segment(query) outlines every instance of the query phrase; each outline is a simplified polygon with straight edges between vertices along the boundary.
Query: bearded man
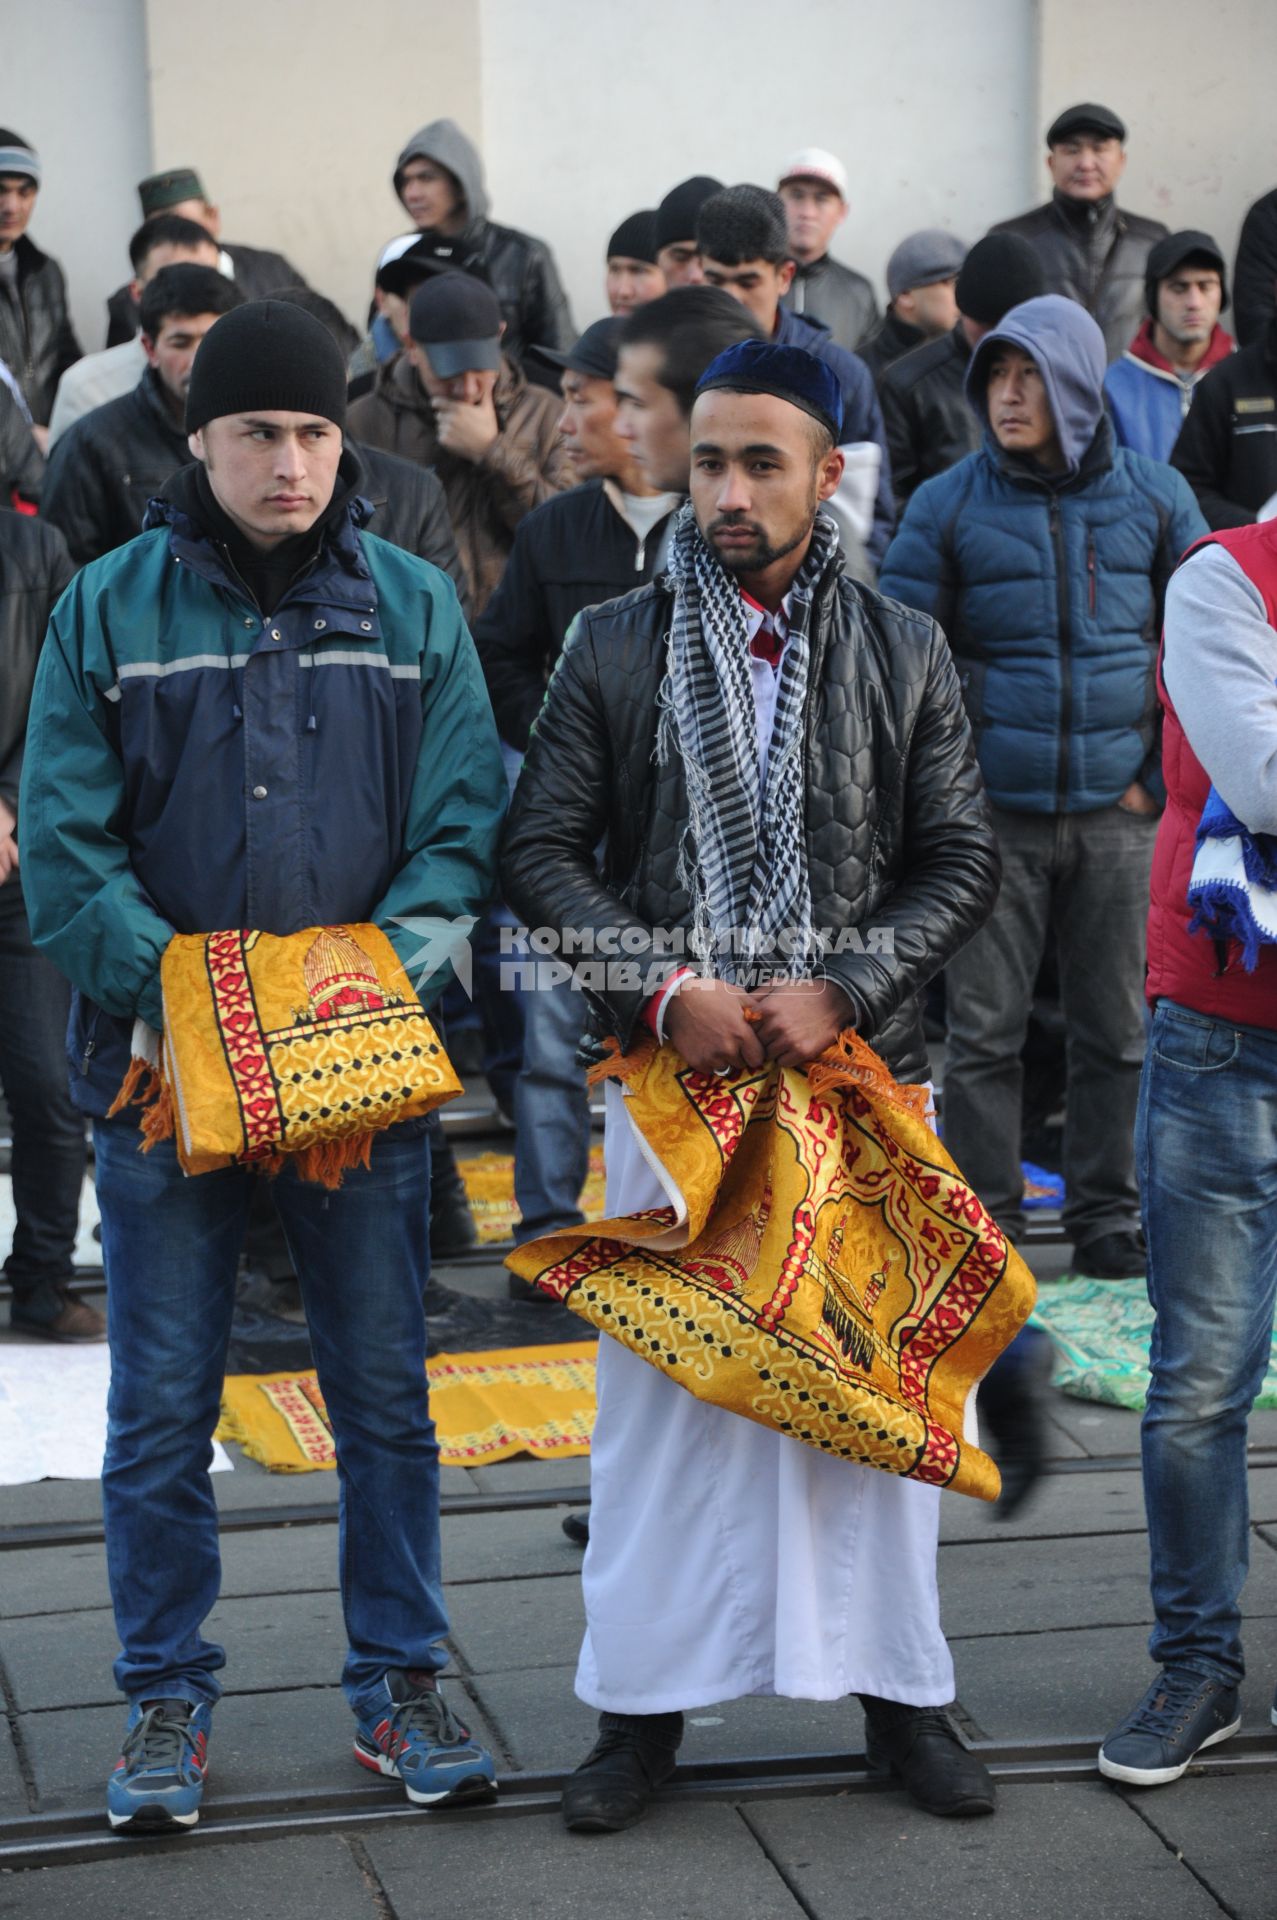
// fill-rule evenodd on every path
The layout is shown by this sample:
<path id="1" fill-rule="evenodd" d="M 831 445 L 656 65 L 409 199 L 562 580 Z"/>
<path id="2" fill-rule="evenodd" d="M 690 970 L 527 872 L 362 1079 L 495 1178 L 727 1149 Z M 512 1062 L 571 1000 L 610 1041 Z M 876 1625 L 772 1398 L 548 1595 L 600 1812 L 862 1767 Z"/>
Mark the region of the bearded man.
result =
<path id="1" fill-rule="evenodd" d="M 1000 868 L 954 668 L 941 630 L 846 576 L 833 522 L 821 511 L 842 478 L 840 389 L 831 368 L 802 349 L 748 340 L 722 351 L 700 378 L 692 414 L 691 500 L 676 523 L 666 572 L 645 587 L 582 614 L 572 628 L 533 731 L 502 848 L 505 897 L 530 925 L 572 932 L 571 953 L 623 951 L 648 978 L 673 929 L 708 938 L 714 972 L 669 966 L 656 995 L 613 978 L 586 993 L 595 1032 L 628 1049 L 644 1021 L 699 1073 L 806 1065 L 852 1025 L 906 1082 L 929 1078 L 916 995 L 990 913 Z M 839 1459 L 694 1397 L 610 1338 L 600 1341 L 590 1544 L 583 1570 L 587 1623 L 576 1692 L 601 1711 L 600 1738 L 564 1791 L 564 1820 L 577 1832 L 629 1827 L 674 1768 L 685 1711 L 751 1692 L 832 1700 L 856 1692 L 866 1709 L 870 1765 L 898 1776 L 921 1806 L 941 1815 L 991 1812 L 993 1784 L 940 1709 L 953 1697 L 952 1665 L 938 1619 L 936 1490 Z M 605 1135 L 609 1217 L 661 1204 L 664 1197 L 611 1081 Z M 729 928 L 770 939 L 796 933 L 797 960 L 782 979 L 761 982 L 733 946 Z M 817 930 L 872 929 L 877 939 L 846 943 L 815 972 L 805 955 Z"/>

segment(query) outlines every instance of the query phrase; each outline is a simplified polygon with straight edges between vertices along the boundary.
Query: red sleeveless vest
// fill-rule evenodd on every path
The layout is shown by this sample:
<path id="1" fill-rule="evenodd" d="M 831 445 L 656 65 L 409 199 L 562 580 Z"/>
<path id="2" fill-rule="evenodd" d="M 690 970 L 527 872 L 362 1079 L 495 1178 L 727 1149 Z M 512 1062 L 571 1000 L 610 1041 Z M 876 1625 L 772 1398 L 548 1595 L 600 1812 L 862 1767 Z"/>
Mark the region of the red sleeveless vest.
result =
<path id="1" fill-rule="evenodd" d="M 1200 1012 L 1242 1024 L 1277 1029 L 1277 947 L 1264 946 L 1254 973 L 1243 968 L 1237 946 L 1231 944 L 1222 959 L 1218 944 L 1202 932 L 1190 934 L 1187 892 L 1194 857 L 1196 828 L 1211 784 L 1185 735 L 1165 687 L 1159 662 L 1158 687 L 1164 714 L 1162 764 L 1168 799 L 1156 840 L 1152 869 L 1146 992 L 1150 1002 L 1164 996 Z M 1269 621 L 1277 630 L 1277 525 L 1277 521 L 1213 533 L 1209 540 L 1224 547 L 1263 596 Z"/>

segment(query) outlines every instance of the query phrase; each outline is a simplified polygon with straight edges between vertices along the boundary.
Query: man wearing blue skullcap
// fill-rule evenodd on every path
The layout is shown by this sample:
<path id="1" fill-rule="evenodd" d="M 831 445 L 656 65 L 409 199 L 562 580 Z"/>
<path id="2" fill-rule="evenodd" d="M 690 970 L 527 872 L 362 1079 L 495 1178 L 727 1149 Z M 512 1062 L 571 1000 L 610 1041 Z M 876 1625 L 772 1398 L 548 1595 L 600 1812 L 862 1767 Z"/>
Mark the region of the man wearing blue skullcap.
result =
<path id="1" fill-rule="evenodd" d="M 955 672 L 942 631 L 848 577 L 827 503 L 841 481 L 842 398 L 836 373 L 806 350 L 750 339 L 722 351 L 700 378 L 691 417 L 691 498 L 676 520 L 665 572 L 639 591 L 585 611 L 572 628 L 533 731 L 502 848 L 504 895 L 529 926 L 574 932 L 573 954 L 623 951 L 631 968 L 589 972 L 592 1031 L 628 1049 L 645 1024 L 699 1074 L 807 1064 L 852 1025 L 906 1082 L 930 1078 L 916 995 L 991 912 L 999 861 Z M 992 1811 L 993 1784 L 942 1713 L 954 1690 L 935 1589 L 939 1491 L 829 1455 L 691 1394 L 616 1341 L 600 1340 L 590 1542 L 583 1578 L 587 1625 L 575 1686 L 601 1714 L 599 1739 L 564 1791 L 564 1819 L 573 1831 L 613 1831 L 632 1825 L 675 1766 L 685 1710 L 752 1693 L 826 1699 L 861 1696 L 871 1766 L 896 1776 L 927 1811 L 949 1815 Z M 607 1082 L 608 1214 L 661 1207 L 668 1198 L 636 1145 L 619 1085 Z M 764 976 L 751 957 L 769 946 L 787 957 Z M 707 956 L 698 972 L 667 956 L 681 947 Z"/>

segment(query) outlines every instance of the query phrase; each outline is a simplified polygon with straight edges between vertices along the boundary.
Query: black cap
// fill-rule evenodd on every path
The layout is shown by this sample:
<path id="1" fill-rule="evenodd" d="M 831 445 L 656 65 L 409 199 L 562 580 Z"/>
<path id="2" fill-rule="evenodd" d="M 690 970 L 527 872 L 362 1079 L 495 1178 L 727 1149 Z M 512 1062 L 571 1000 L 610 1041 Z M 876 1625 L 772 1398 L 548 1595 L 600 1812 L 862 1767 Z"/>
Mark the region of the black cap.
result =
<path id="1" fill-rule="evenodd" d="M 657 250 L 673 244 L 689 244 L 694 242 L 698 215 L 702 204 L 713 194 L 723 190 L 723 183 L 712 176 L 694 176 L 671 189 L 657 207 L 655 240 Z"/>
<path id="2" fill-rule="evenodd" d="M 1113 137 L 1124 143 L 1127 137 L 1126 125 L 1115 112 L 1098 103 L 1082 103 L 1064 110 L 1053 122 L 1046 132 L 1046 145 L 1051 147 L 1079 132 L 1089 132 L 1106 138 Z"/>
<path id="3" fill-rule="evenodd" d="M 618 257 L 639 260 L 655 265 L 657 249 L 656 231 L 657 215 L 655 210 L 649 209 L 631 215 L 619 225 L 608 241 L 605 258 Z"/>
<path id="4" fill-rule="evenodd" d="M 457 270 L 450 262 L 439 258 L 431 242 L 421 237 L 404 236 L 386 246 L 379 260 L 375 276 L 375 284 L 380 290 L 406 298 L 416 286 L 428 277 Z"/>
<path id="5" fill-rule="evenodd" d="M 343 427 L 346 409 L 346 374 L 343 358 L 327 329 L 308 313 L 286 301 L 269 299 L 248 302 L 218 319 L 205 336 L 193 363 L 186 398 L 185 429 L 188 434 L 225 415 L 278 410 L 317 415 Z"/>
<path id="6" fill-rule="evenodd" d="M 433 372 L 439 379 L 448 379 L 468 370 L 498 370 L 501 364 L 500 338 L 503 320 L 497 296 L 486 283 L 465 272 L 453 271 L 433 276 L 415 290 L 409 305 L 409 330 L 412 340 L 424 348 Z"/>
<path id="7" fill-rule="evenodd" d="M 1219 272 L 1222 292 L 1221 312 L 1227 309 L 1229 303 L 1225 260 L 1217 244 L 1210 235 L 1198 230 L 1184 230 L 1164 237 L 1151 248 L 1146 260 L 1145 277 L 1146 302 L 1150 316 L 1157 317 L 1156 296 L 1158 284 L 1172 275 L 1178 267 L 1190 261 L 1205 263 Z"/>
<path id="8" fill-rule="evenodd" d="M 526 355 L 562 371 L 575 371 L 587 377 L 613 380 L 617 367 L 619 335 L 626 315 L 611 315 L 590 324 L 566 353 L 540 345 L 529 346 Z"/>
<path id="9" fill-rule="evenodd" d="M 995 326 L 1013 306 L 1046 293 L 1045 273 L 1037 249 L 1026 239 L 1014 233 L 994 232 L 981 239 L 970 248 L 956 278 L 955 299 L 960 314 L 982 325 Z"/>

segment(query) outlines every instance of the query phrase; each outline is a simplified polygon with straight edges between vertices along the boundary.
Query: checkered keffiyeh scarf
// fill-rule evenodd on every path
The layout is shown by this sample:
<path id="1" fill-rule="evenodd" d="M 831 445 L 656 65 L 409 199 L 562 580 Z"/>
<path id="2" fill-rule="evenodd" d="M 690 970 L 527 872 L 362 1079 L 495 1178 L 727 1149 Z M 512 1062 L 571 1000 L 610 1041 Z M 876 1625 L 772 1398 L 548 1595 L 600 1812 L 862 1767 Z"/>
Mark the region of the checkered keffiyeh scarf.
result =
<path id="1" fill-rule="evenodd" d="M 790 591 L 789 630 L 780 662 L 777 700 L 765 780 L 761 779 L 756 717 L 748 658 L 747 627 L 739 589 L 701 537 L 689 504 L 674 525 L 668 569 L 675 591 L 665 674 L 659 694 L 658 761 L 683 764 L 690 813 L 679 851 L 678 878 L 692 899 L 694 952 L 701 969 L 746 985 L 757 968 L 802 978 L 811 972 L 815 947 L 804 828 L 805 808 L 804 723 L 811 653 L 809 629 L 813 594 L 837 545 L 836 527 L 825 515 L 817 515 L 811 546 Z"/>

